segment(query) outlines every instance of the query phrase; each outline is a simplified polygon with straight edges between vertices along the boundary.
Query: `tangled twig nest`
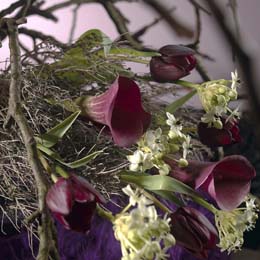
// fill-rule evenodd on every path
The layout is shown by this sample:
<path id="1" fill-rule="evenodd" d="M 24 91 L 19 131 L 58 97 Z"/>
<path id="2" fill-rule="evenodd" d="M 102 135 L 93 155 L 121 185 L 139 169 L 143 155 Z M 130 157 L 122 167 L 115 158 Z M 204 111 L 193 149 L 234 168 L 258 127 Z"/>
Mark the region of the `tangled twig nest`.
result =
<path id="1" fill-rule="evenodd" d="M 22 220 L 27 219 L 37 210 L 36 189 L 33 176 L 26 157 L 26 151 L 21 137 L 14 124 L 10 129 L 4 129 L 3 125 L 6 117 L 8 93 L 8 80 L 5 80 L 5 87 L 0 90 L 6 93 L 1 93 L 0 112 L 0 184 L 0 196 L 2 216 L 2 223 L 10 221 L 18 230 Z M 72 127 L 63 139 L 55 146 L 55 150 L 60 154 L 64 161 L 69 162 L 79 159 L 94 151 L 103 150 L 105 151 L 88 164 L 73 171 L 83 176 L 107 198 L 112 194 L 120 194 L 122 186 L 117 176 L 118 171 L 127 166 L 126 154 L 131 150 L 116 147 L 109 136 L 101 133 L 105 130 L 91 123 L 88 120 L 80 119 L 74 123 Z M 50 76 L 48 80 L 41 78 L 41 69 L 31 66 L 27 66 L 23 71 L 23 86 L 21 90 L 24 110 L 28 119 L 30 126 L 36 135 L 42 134 L 65 119 L 70 114 L 60 106 L 51 104 L 50 99 L 55 100 L 59 102 L 66 99 L 73 99 L 83 94 L 94 95 L 104 91 L 104 86 L 95 85 L 90 87 L 85 86 L 81 89 L 70 87 L 66 84 L 55 82 Z M 140 85 L 143 93 L 145 106 L 149 106 L 149 111 L 160 110 L 160 104 L 150 104 L 149 101 L 160 94 L 174 90 L 174 86 L 159 88 L 153 84 L 141 83 Z M 195 110 L 182 109 L 179 117 L 194 119 L 189 124 L 194 125 L 200 117 L 193 116 L 198 112 Z M 196 156 L 200 157 L 205 150 L 201 152 L 196 152 Z M 8 78 L 8 74 L 1 76 Z M 51 160 L 49 162 L 51 166 Z"/>

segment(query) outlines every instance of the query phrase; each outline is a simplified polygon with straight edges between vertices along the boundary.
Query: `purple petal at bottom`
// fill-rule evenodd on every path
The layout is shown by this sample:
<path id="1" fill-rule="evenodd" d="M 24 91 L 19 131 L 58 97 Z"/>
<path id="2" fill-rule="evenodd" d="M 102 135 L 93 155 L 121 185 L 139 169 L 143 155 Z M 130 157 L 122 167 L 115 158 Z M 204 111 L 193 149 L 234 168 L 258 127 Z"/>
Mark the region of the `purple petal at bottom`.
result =
<path id="1" fill-rule="evenodd" d="M 57 223 L 58 240 L 60 256 L 61 260 L 121 260 L 121 251 L 119 242 L 115 239 L 111 223 L 95 215 L 91 224 L 91 230 L 87 235 L 71 231 L 64 228 L 61 224 Z M 31 260 L 35 259 L 32 254 L 28 241 L 27 232 L 23 232 L 20 234 L 5 236 L 0 234 L 0 245 L 1 251 L 0 256 L 0 260 Z M 179 246 L 175 246 L 169 250 L 169 259 L 176 260 L 199 260 L 196 258 Z M 230 257 L 216 249 L 209 252 L 208 260 L 229 260 Z M 120 211 L 120 207 L 110 202 L 106 206 L 106 207 L 116 213 Z M 112 200 L 119 205 L 125 205 L 126 203 L 122 201 L 118 196 Z M 37 242 L 35 239 L 34 244 L 34 252 L 37 252 Z"/>

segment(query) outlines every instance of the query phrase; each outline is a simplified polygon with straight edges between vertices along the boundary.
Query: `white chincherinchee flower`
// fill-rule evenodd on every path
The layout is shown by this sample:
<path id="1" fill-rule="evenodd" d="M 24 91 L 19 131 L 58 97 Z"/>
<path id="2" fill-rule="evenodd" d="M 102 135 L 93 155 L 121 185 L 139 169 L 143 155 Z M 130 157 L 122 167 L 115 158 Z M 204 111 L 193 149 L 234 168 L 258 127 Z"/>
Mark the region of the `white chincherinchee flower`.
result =
<path id="1" fill-rule="evenodd" d="M 239 84 L 239 80 L 237 70 L 233 71 L 235 72 L 231 72 L 231 79 L 232 77 L 231 85 L 231 89 L 236 90 Z"/>
<path id="2" fill-rule="evenodd" d="M 244 241 L 243 236 L 245 231 L 251 230 L 255 225 L 256 219 L 257 221 L 258 216 L 257 212 L 259 211 L 255 203 L 255 198 L 252 196 L 247 196 L 244 202 L 246 206 L 238 208 L 231 211 L 227 211 L 217 210 L 215 213 L 215 221 L 219 234 L 219 239 L 220 241 L 218 245 L 221 249 L 222 252 L 226 250 L 230 253 L 239 250 L 242 246 Z"/>
<path id="3" fill-rule="evenodd" d="M 113 223 L 115 238 L 121 242 L 122 260 L 151 260 L 155 259 L 160 260 L 166 260 L 168 255 L 166 253 L 169 248 L 175 244 L 175 239 L 170 233 L 170 226 L 169 224 L 170 220 L 165 214 L 164 218 L 160 218 L 152 202 L 142 195 L 140 191 L 134 191 L 129 187 L 125 187 L 124 192 L 128 195 L 130 195 L 130 201 L 133 200 L 136 207 L 129 212 L 124 212 L 117 215 Z M 139 198 L 135 197 L 139 192 Z"/>
<path id="4" fill-rule="evenodd" d="M 178 124 L 178 120 L 174 117 L 174 115 L 168 112 L 166 112 L 167 117 L 166 124 L 170 126 L 170 129 L 168 133 L 169 138 L 174 139 L 180 139 L 184 137 L 184 133 L 183 135 L 182 130 L 183 126 Z"/>
<path id="5" fill-rule="evenodd" d="M 149 153 L 144 153 L 143 151 L 137 150 L 136 150 L 133 155 L 131 155 L 127 156 L 128 161 L 129 159 L 130 164 L 129 169 L 132 171 L 139 171 L 144 172 L 144 171 L 153 167 L 152 159 L 152 155 Z"/>
<path id="6" fill-rule="evenodd" d="M 227 113 L 233 112 L 228 106 L 229 102 L 236 100 L 238 95 L 237 88 L 239 84 L 239 80 L 238 75 L 236 70 L 235 72 L 231 72 L 231 80 L 215 80 L 206 82 L 200 85 L 197 90 L 203 107 L 206 113 L 201 119 L 203 123 L 207 123 L 211 127 L 212 125 L 220 130 L 222 128 L 222 124 L 220 118 L 224 116 L 224 117 L 228 117 Z"/>

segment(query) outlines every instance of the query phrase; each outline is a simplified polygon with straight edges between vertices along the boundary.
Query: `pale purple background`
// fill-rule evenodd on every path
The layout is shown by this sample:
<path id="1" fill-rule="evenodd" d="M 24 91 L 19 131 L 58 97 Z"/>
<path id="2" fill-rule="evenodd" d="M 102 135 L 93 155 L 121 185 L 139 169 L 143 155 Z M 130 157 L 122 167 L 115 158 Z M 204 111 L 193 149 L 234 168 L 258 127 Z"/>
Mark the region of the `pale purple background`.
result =
<path id="1" fill-rule="evenodd" d="M 230 78 L 230 71 L 234 70 L 236 66 L 232 61 L 231 51 L 226 46 L 221 34 L 216 26 L 212 17 L 203 14 L 202 26 L 202 34 L 200 48 L 203 52 L 209 54 L 215 58 L 217 62 L 204 62 L 211 77 L 215 79 L 220 78 Z M 239 21 L 242 37 L 249 52 L 255 59 L 255 70 L 259 75 L 260 65 L 260 0 L 237 0 L 238 5 Z M 88 4 L 82 6 L 79 11 L 75 36 L 76 40 L 81 34 L 89 29 L 98 28 L 107 34 L 110 38 L 114 39 L 118 37 L 116 29 L 101 5 L 97 4 Z M 73 7 L 69 7 L 56 12 L 60 22 L 56 23 L 31 15 L 28 19 L 27 27 L 33 29 L 42 31 L 48 34 L 52 35 L 66 43 L 69 37 L 70 27 L 72 19 L 72 12 Z M 153 21 L 158 15 L 141 3 L 118 3 L 117 5 L 131 22 L 129 26 L 130 31 L 134 32 L 143 26 Z M 165 22 L 161 22 L 145 34 L 143 38 L 146 45 L 157 48 L 167 44 L 186 44 L 192 41 L 185 38 L 180 38 L 172 32 Z M 195 26 L 195 18 L 192 6 L 185 0 L 159 0 L 170 8 L 176 6 L 177 8 L 176 13 L 184 22 L 193 27 Z M 7 41 L 3 41 L 3 46 L 0 50 L 0 61 L 4 61 L 9 55 Z M 5 8 L 15 1 L 13 0 L 0 0 L 0 10 Z M 46 7 L 58 3 L 65 1 L 63 0 L 46 0 Z M 200 80 L 199 76 L 194 72 L 187 78 L 190 80 Z M 230 21 L 230 25 L 234 25 L 230 10 L 227 6 L 225 10 L 229 15 Z M 133 66 L 136 71 L 148 71 L 142 66 Z M 257 255 L 252 255 L 246 259 L 259 259 Z M 22 35 L 27 45 L 30 45 L 30 40 Z M 228 0 L 218 0 L 218 2 L 225 4 Z M 4 64 L 0 62 L 0 68 L 3 68 Z M 233 257 L 238 260 L 238 255 Z M 199 104 L 196 101 L 192 104 Z"/>
<path id="2" fill-rule="evenodd" d="M 215 57 L 216 62 L 204 62 L 210 75 L 214 78 L 218 78 L 229 77 L 231 71 L 236 67 L 233 63 L 231 57 L 231 52 L 227 47 L 214 23 L 214 18 L 203 14 L 203 22 L 202 35 L 200 47 L 203 52 Z M 260 0 L 237 0 L 239 9 L 239 19 L 242 37 L 244 35 L 245 44 L 258 60 L 258 64 L 260 68 L 260 55 L 259 51 L 260 47 L 260 28 L 259 24 Z M 75 36 L 75 40 L 85 31 L 92 28 L 97 28 L 103 31 L 114 40 L 118 35 L 116 29 L 101 5 L 97 4 L 82 5 L 79 11 Z M 56 37 L 64 42 L 68 42 L 71 20 L 72 21 L 72 7 L 74 6 L 55 12 L 59 19 L 58 24 L 35 16 L 29 16 L 27 24 L 28 28 L 39 30 Z M 129 28 L 133 32 L 154 20 L 158 16 L 140 1 L 139 3 L 118 3 L 117 5 L 131 22 Z M 181 38 L 175 35 L 165 22 L 161 22 L 145 34 L 143 38 L 146 45 L 157 48 L 167 44 L 183 44 L 190 43 L 191 39 Z M 185 23 L 194 27 L 195 23 L 193 8 L 187 0 L 159 0 L 170 8 L 174 6 L 178 8 L 174 12 Z M 0 60 L 3 61 L 8 55 L 7 41 L 5 41 L 1 50 L 0 48 Z M 0 0 L 0 9 L 5 8 L 15 1 L 13 0 Z M 46 7 L 57 3 L 64 2 L 64 0 L 46 0 Z M 228 14 L 231 26 L 233 23 L 230 8 L 224 7 Z M 146 71 L 144 67 L 135 66 L 136 70 Z M 196 80 L 200 79 L 194 72 L 191 79 Z M 218 2 L 226 3 L 228 0 L 219 0 Z M 30 44 L 27 37 L 27 45 Z"/>

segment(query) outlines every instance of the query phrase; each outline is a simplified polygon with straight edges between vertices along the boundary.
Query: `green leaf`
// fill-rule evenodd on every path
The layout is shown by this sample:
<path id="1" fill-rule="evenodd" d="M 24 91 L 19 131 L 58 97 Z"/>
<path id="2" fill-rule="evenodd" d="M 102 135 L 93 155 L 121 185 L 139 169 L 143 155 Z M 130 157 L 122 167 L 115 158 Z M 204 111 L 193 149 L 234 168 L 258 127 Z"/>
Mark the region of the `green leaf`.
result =
<path id="1" fill-rule="evenodd" d="M 103 152 L 103 150 L 99 151 L 97 151 L 90 154 L 80 159 L 70 163 L 66 163 L 66 166 L 71 168 L 73 169 L 83 166 L 88 163 L 92 160 L 96 158 L 97 156 Z"/>
<path id="2" fill-rule="evenodd" d="M 37 142 L 48 148 L 50 148 L 54 146 L 65 134 L 70 128 L 77 118 L 81 112 L 82 111 L 77 111 L 68 117 L 63 121 L 45 133 L 44 134 L 37 137 L 35 137 Z"/>
<path id="3" fill-rule="evenodd" d="M 184 204 L 176 195 L 171 192 L 163 190 L 150 190 L 154 193 L 165 199 L 170 201 L 179 206 L 184 206 Z"/>
<path id="4" fill-rule="evenodd" d="M 109 37 L 102 32 L 101 31 L 102 39 L 103 37 L 102 44 L 103 45 L 104 53 L 105 57 L 107 57 L 107 56 L 110 52 L 113 42 Z"/>
<path id="5" fill-rule="evenodd" d="M 109 54 L 114 54 L 127 56 L 138 57 L 146 57 L 161 56 L 158 52 L 154 52 L 150 51 L 151 52 L 145 51 L 139 51 L 134 49 L 128 48 L 124 48 L 116 47 L 111 49 Z"/>
<path id="6" fill-rule="evenodd" d="M 128 173 L 126 174 L 124 173 L 120 175 L 120 179 L 128 183 L 133 183 L 145 189 L 153 191 L 166 191 L 175 192 L 187 195 L 196 197 L 200 197 L 195 191 L 195 190 L 183 183 L 169 176 L 153 175 L 153 176 L 145 174 L 137 173 Z"/>
<path id="7" fill-rule="evenodd" d="M 53 159 L 65 166 L 73 169 L 78 168 L 85 165 L 95 158 L 105 150 L 103 150 L 94 152 L 80 159 L 73 162 L 67 163 L 63 161 L 63 160 L 58 153 L 38 143 L 37 146 L 38 149 Z"/>
<path id="8" fill-rule="evenodd" d="M 184 104 L 192 97 L 197 93 L 197 89 L 193 90 L 188 93 L 180 98 L 176 100 L 172 103 L 166 107 L 166 112 L 172 113 L 172 114 L 179 108 Z"/>
<path id="9" fill-rule="evenodd" d="M 47 98 L 49 99 L 45 99 L 45 101 L 52 105 L 56 105 L 59 106 L 68 111 L 75 113 L 79 111 L 80 111 L 80 107 L 78 106 L 76 101 L 74 100 L 68 99 L 60 101 L 58 101 L 52 98 Z"/>

